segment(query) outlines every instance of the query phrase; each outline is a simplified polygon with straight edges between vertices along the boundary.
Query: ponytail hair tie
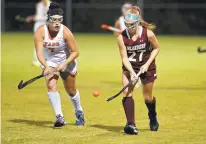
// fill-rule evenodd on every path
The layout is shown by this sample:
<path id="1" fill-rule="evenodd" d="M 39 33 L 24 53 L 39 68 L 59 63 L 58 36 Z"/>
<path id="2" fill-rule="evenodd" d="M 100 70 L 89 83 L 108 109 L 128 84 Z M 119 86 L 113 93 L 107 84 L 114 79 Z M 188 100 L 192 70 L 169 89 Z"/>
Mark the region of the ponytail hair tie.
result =
<path id="1" fill-rule="evenodd" d="M 137 6 L 132 6 L 133 11 L 134 10 L 137 10 Z"/>

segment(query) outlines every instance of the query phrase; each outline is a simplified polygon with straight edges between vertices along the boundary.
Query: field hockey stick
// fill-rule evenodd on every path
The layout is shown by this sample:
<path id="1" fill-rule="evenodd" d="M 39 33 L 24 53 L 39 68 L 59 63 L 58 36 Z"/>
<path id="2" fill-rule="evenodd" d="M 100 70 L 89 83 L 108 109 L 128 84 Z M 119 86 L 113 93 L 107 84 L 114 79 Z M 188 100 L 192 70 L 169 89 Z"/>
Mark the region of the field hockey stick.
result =
<path id="1" fill-rule="evenodd" d="M 103 25 L 102 23 L 101 28 L 105 30 L 109 30 L 115 32 L 121 32 L 121 30 L 117 28 L 104 24 Z"/>
<path id="2" fill-rule="evenodd" d="M 137 75 L 137 78 L 133 80 L 132 80 L 124 87 L 116 94 L 115 95 L 110 97 L 110 98 L 107 99 L 107 101 L 111 101 L 113 99 L 117 97 L 127 88 L 133 83 L 136 81 L 138 81 L 139 77 L 141 73 L 141 71 L 139 71 Z"/>
<path id="3" fill-rule="evenodd" d="M 23 82 L 23 80 L 20 81 L 18 85 L 18 89 L 20 90 L 28 85 L 41 78 L 50 74 L 51 74 L 57 70 L 53 70 L 55 71 L 51 71 L 44 74 L 39 75 L 25 82 Z"/>
<path id="4" fill-rule="evenodd" d="M 26 19 L 25 18 L 20 16 L 21 15 L 17 15 L 15 18 L 15 20 L 19 21 L 20 22 L 26 22 Z"/>
<path id="5" fill-rule="evenodd" d="M 202 49 L 201 47 L 198 47 L 197 51 L 200 53 L 206 52 L 206 49 Z"/>

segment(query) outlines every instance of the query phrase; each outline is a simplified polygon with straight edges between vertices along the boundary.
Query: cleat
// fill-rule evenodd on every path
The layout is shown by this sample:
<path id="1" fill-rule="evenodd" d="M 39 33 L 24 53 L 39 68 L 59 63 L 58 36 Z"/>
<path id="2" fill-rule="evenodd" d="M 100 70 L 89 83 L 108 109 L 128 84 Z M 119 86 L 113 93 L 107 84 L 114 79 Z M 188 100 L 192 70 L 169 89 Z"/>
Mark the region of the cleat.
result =
<path id="1" fill-rule="evenodd" d="M 135 125 L 131 125 L 127 124 L 124 128 L 124 133 L 132 135 L 137 135 L 138 133 L 138 131 Z"/>
<path id="2" fill-rule="evenodd" d="M 76 120 L 75 125 L 80 126 L 82 125 L 83 126 L 85 122 L 84 119 L 84 115 L 82 111 L 77 111 L 75 112 L 76 118 Z"/>
<path id="3" fill-rule="evenodd" d="M 40 67 L 40 63 L 37 61 L 32 61 L 32 65 L 38 67 Z"/>
<path id="4" fill-rule="evenodd" d="M 61 127 L 65 125 L 66 123 L 64 119 L 65 118 L 60 115 L 57 115 L 56 118 L 57 118 L 55 123 L 54 126 L 55 127 Z"/>
<path id="5" fill-rule="evenodd" d="M 152 114 L 148 114 L 149 116 L 150 121 L 149 126 L 150 124 L 150 130 L 153 131 L 157 131 L 159 127 L 159 122 L 158 124 L 157 117 L 155 116 L 150 115 Z"/>

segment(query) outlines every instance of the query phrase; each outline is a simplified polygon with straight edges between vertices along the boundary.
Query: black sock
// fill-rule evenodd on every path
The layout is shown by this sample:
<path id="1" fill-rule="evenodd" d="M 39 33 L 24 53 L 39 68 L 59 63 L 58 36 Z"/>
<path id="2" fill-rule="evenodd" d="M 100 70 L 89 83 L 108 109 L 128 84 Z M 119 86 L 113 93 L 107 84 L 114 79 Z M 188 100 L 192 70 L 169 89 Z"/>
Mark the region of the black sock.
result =
<path id="1" fill-rule="evenodd" d="M 149 113 L 149 115 L 156 116 L 157 115 L 156 110 L 156 99 L 154 96 L 153 99 L 151 102 L 147 101 L 145 101 L 145 103 L 148 109 Z"/>
<path id="2" fill-rule="evenodd" d="M 132 97 L 124 97 L 122 100 L 122 102 L 124 109 L 127 120 L 127 124 L 131 124 L 135 125 L 135 111 L 134 106 L 135 108 L 134 103 L 134 101 Z"/>

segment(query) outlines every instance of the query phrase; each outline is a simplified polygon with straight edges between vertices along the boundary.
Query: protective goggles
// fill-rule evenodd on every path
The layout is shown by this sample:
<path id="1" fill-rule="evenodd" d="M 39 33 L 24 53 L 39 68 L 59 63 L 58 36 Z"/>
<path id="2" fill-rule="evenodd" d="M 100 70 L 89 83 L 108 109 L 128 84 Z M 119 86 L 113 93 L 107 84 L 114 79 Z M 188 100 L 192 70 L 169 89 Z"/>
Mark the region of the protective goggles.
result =
<path id="1" fill-rule="evenodd" d="M 128 28 L 133 28 L 137 25 L 138 21 L 134 22 L 125 22 L 125 26 Z"/>
<path id="2" fill-rule="evenodd" d="M 139 16 L 138 16 L 134 14 L 129 13 L 125 15 L 125 19 L 131 19 L 133 21 L 138 21 L 139 20 Z"/>
<path id="3" fill-rule="evenodd" d="M 58 15 L 54 15 L 49 17 L 49 22 L 54 23 L 62 23 L 63 21 L 63 16 Z"/>
<path id="4" fill-rule="evenodd" d="M 133 21 L 132 22 L 128 22 L 124 21 L 125 22 L 125 26 L 128 28 L 132 28 L 135 27 L 139 20 L 139 17 L 137 15 L 133 14 L 129 14 L 131 13 L 125 15 L 125 19 L 129 19 Z"/>

